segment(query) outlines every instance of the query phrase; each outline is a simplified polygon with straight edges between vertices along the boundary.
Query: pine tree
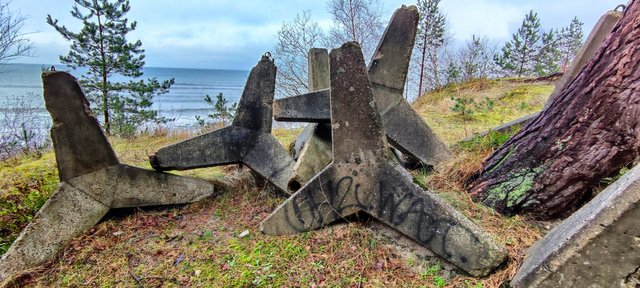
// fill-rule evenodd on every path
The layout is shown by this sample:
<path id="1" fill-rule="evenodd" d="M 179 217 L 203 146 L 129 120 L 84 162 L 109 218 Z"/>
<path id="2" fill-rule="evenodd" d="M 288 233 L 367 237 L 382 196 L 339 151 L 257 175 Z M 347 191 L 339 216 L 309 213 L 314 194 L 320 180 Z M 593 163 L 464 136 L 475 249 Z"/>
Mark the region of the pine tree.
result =
<path id="1" fill-rule="evenodd" d="M 577 17 L 574 17 L 569 26 L 561 28 L 558 34 L 558 45 L 560 52 L 561 56 L 561 61 L 560 65 L 564 71 L 570 64 L 572 60 L 580 50 L 583 44 L 584 33 L 583 32 L 583 23 L 579 21 Z"/>
<path id="2" fill-rule="evenodd" d="M 447 74 L 447 84 L 460 82 L 461 76 L 461 69 L 455 61 L 449 61 L 447 65 L 446 76 Z"/>
<path id="3" fill-rule="evenodd" d="M 103 124 L 108 135 L 112 133 L 112 124 L 117 124 L 115 133 L 126 133 L 130 132 L 143 123 L 149 121 L 163 122 L 168 119 L 158 118 L 155 111 L 143 110 L 150 107 L 154 96 L 167 92 L 173 83 L 173 79 L 160 82 L 155 79 L 145 81 L 113 82 L 113 76 L 118 75 L 124 76 L 130 79 L 136 79 L 143 75 L 142 69 L 144 65 L 144 52 L 141 41 L 128 42 L 126 38 L 127 34 L 135 29 L 137 22 L 130 22 L 125 16 L 130 9 L 129 0 L 74 0 L 75 3 L 71 11 L 72 16 L 82 21 L 82 29 L 78 32 L 73 32 L 61 25 L 48 14 L 47 23 L 52 26 L 67 40 L 71 42 L 70 51 L 66 56 L 60 56 L 61 63 L 69 66 L 74 69 L 80 67 L 88 67 L 88 72 L 82 76 L 81 83 L 90 100 L 98 106 L 97 111 L 103 114 Z M 111 114 L 117 114 L 113 123 L 110 118 Z"/>
<path id="4" fill-rule="evenodd" d="M 214 124 L 220 123 L 223 128 L 234 119 L 237 109 L 237 103 L 230 103 L 228 99 L 222 95 L 224 93 L 218 93 L 215 98 L 215 102 L 209 94 L 204 97 L 204 101 L 213 108 L 213 111 L 207 115 L 207 118 L 212 119 Z M 205 128 L 208 124 L 205 119 L 199 116 L 195 116 L 195 118 L 201 127 Z"/>
<path id="5" fill-rule="evenodd" d="M 640 80 L 640 54 L 637 49 L 640 45 L 640 1 L 630 1 L 622 17 L 595 54 L 574 80 L 569 83 L 553 101 L 526 126 L 485 159 L 482 170 L 470 178 L 468 188 L 474 198 L 502 213 L 509 214 L 528 212 L 537 218 L 556 218 L 569 214 L 591 197 L 593 191 L 602 186 L 603 180 L 614 175 L 619 175 L 622 168 L 634 165 L 640 157 L 640 121 L 640 95 L 637 91 Z"/>
<path id="6" fill-rule="evenodd" d="M 446 18 L 440 11 L 438 6 L 441 0 L 418 0 L 418 9 L 420 14 L 419 29 L 416 39 L 415 49 L 417 49 L 419 57 L 419 85 L 418 89 L 419 95 L 423 93 L 426 86 L 425 81 L 428 73 L 433 87 L 437 88 L 441 86 L 440 73 L 440 60 L 441 48 L 445 45 L 446 22 Z"/>
<path id="7" fill-rule="evenodd" d="M 560 34 L 553 29 L 548 32 L 543 32 L 541 39 L 541 43 L 539 51 L 535 61 L 535 71 L 538 76 L 544 76 L 549 75 L 558 71 L 560 66 L 559 65 L 561 54 L 558 45 L 559 37 L 556 35 Z"/>
<path id="8" fill-rule="evenodd" d="M 537 14 L 531 10 L 526 16 L 517 32 L 513 34 L 511 41 L 506 43 L 502 50 L 502 55 L 497 55 L 494 59 L 497 65 L 498 65 L 509 74 L 519 77 L 531 74 L 535 69 L 535 60 L 539 50 L 538 43 L 540 39 L 540 22 Z"/>

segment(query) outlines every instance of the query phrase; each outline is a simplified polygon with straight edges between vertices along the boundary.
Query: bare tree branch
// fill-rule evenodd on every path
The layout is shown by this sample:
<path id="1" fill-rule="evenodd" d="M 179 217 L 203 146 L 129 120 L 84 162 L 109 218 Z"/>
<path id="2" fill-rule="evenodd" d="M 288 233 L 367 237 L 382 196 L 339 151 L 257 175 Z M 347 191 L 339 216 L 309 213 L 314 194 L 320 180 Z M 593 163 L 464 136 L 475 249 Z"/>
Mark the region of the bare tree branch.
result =
<path id="1" fill-rule="evenodd" d="M 369 60 L 375 50 L 384 29 L 384 25 L 382 19 L 382 9 L 379 0 L 332 0 L 328 2 L 328 12 L 333 16 L 334 26 L 330 29 L 328 37 L 325 44 L 329 47 L 337 47 L 348 41 L 357 41 L 361 46 L 365 59 Z"/>
<path id="2" fill-rule="evenodd" d="M 46 128 L 47 124 L 41 119 L 39 119 L 38 115 L 41 109 L 34 101 L 36 96 L 31 94 L 20 96 L 16 96 L 8 97 L 0 103 L 0 160 L 11 157 L 21 152 L 28 152 L 37 150 L 47 144 Z"/>
<path id="3" fill-rule="evenodd" d="M 283 23 L 282 27 L 277 33 L 278 40 L 273 54 L 278 66 L 276 88 L 278 96 L 291 96 L 307 92 L 308 88 L 308 81 L 307 76 L 308 66 L 308 51 L 321 43 L 324 36 L 317 22 L 311 21 L 311 11 L 305 11 L 301 14 L 297 14 L 293 21 Z"/>
<path id="4" fill-rule="evenodd" d="M 21 32 L 26 18 L 17 12 L 11 11 L 9 7 L 10 1 L 0 0 L 0 63 L 4 63 L 21 56 L 30 56 L 33 49 L 32 45 L 26 37 L 27 33 Z"/>

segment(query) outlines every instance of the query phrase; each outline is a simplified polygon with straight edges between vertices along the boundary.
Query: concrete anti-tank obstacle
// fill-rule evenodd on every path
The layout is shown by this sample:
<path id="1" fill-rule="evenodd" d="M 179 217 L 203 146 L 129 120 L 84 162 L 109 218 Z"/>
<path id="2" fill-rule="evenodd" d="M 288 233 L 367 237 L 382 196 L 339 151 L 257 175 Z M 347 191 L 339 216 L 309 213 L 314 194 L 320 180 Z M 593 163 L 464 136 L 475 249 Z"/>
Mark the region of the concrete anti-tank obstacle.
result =
<path id="1" fill-rule="evenodd" d="M 289 180 L 288 185 L 289 192 L 293 193 L 306 184 L 306 182 L 318 173 L 331 162 L 332 158 L 331 133 L 331 126 L 327 123 L 310 123 L 305 127 L 303 131 L 294 142 L 293 158 L 297 160 Z M 329 58 L 327 49 L 319 48 L 311 48 L 308 53 L 309 88 L 311 92 L 329 88 L 330 87 L 329 64 Z M 393 153 L 399 153 L 395 149 Z M 403 155 L 395 155 L 399 158 Z"/>
<path id="2" fill-rule="evenodd" d="M 333 161 L 261 223 L 260 229 L 267 234 L 290 234 L 317 229 L 359 212 L 364 212 L 406 235 L 472 275 L 484 276 L 506 260 L 506 252 L 478 227 L 431 192 L 423 190 L 414 184 L 410 176 L 392 157 L 388 148 L 381 117 L 372 93 L 372 85 L 367 75 L 364 61 L 359 45 L 353 41 L 330 53 L 331 85 L 331 121 L 333 145 Z"/>
<path id="3" fill-rule="evenodd" d="M 404 89 L 411 55 L 417 30 L 418 18 L 418 12 L 415 6 L 404 6 L 396 10 L 382 38 L 369 66 L 369 76 L 377 105 L 390 143 L 404 154 L 418 160 L 427 165 L 435 165 L 453 156 L 446 146 L 434 133 L 404 98 L 402 94 Z M 330 90 L 326 89 L 305 94 L 277 100 L 274 103 L 274 118 L 279 121 L 299 121 L 328 123 L 330 119 Z"/>
<path id="4" fill-rule="evenodd" d="M 640 215 L 640 166 L 638 165 L 608 187 L 575 213 L 557 226 L 528 250 L 527 257 L 510 284 L 514 287 L 639 287 L 630 278 L 640 270 Z"/>
<path id="5" fill-rule="evenodd" d="M 296 191 L 331 162 L 332 153 L 331 140 L 331 126 L 327 123 L 309 123 L 296 140 L 294 147 L 294 157 L 297 161 L 289 178 L 287 187 L 290 193 L 294 193 Z M 311 92 L 329 88 L 330 87 L 329 66 L 329 57 L 326 49 L 316 48 L 311 48 L 308 53 L 308 70 L 309 88 Z"/>
<path id="6" fill-rule="evenodd" d="M 45 103 L 53 121 L 51 132 L 61 183 L 60 187 L 38 212 L 28 226 L 23 230 L 7 252 L 0 259 L 0 285 L 23 272 L 36 267 L 53 258 L 71 239 L 97 224 L 111 208 L 117 208 L 179 204 L 195 202 L 213 194 L 215 186 L 205 181 L 147 170 L 120 163 L 102 131 L 95 117 L 91 114 L 88 102 L 75 78 L 66 72 L 46 72 L 42 74 Z"/>
<path id="7" fill-rule="evenodd" d="M 295 162 L 271 133 L 272 125 L 272 106 L 275 89 L 276 67 L 269 57 L 263 56 L 256 66 L 252 69 L 240 100 L 236 116 L 230 126 L 165 147 L 157 151 L 150 159 L 153 168 L 160 171 L 171 170 L 182 170 L 238 163 L 243 163 L 270 182 L 283 192 L 287 193 L 287 183 Z"/>
<path id="8" fill-rule="evenodd" d="M 622 13 L 617 11 L 607 11 L 599 20 L 595 25 L 582 48 L 574 58 L 570 66 L 557 83 L 554 90 L 545 103 L 544 109 L 546 109 L 559 95 L 578 75 L 583 68 L 593 57 L 604 41 L 611 33 L 615 25 L 622 16 Z M 467 141 L 479 136 L 481 137 L 486 136 L 490 131 L 502 132 L 506 132 L 517 126 L 524 126 L 538 116 L 538 112 L 514 120 L 486 131 L 482 132 L 461 141 Z"/>
<path id="9" fill-rule="evenodd" d="M 297 160 L 288 182 L 288 188 L 290 193 L 294 193 L 310 179 L 318 173 L 331 162 L 332 158 L 331 133 L 331 126 L 327 123 L 310 123 L 305 127 L 303 131 L 296 140 L 294 146 L 294 159 Z M 330 88 L 329 63 L 329 58 L 327 49 L 317 48 L 311 48 L 308 53 L 309 65 L 309 86 L 311 91 L 315 91 Z M 399 158 L 403 155 L 395 155 Z"/>

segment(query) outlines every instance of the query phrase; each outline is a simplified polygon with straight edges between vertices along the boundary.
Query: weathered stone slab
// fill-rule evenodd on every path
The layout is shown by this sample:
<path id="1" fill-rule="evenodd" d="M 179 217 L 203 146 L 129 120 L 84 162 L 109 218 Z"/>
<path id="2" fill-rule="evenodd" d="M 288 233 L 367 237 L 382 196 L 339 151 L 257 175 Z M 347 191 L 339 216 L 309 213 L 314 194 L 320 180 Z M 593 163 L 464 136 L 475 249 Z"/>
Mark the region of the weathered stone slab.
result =
<path id="1" fill-rule="evenodd" d="M 630 171 L 603 191 L 583 207 L 561 223 L 528 250 L 527 257 L 511 283 L 512 287 L 625 287 L 624 283 L 627 278 L 640 269 L 640 226 L 638 222 L 640 218 L 640 165 Z"/>
<path id="2" fill-rule="evenodd" d="M 406 235 L 472 275 L 485 275 L 502 263 L 506 257 L 506 251 L 498 245 L 477 226 L 456 211 L 432 192 L 424 191 L 414 184 L 410 176 L 398 163 L 392 160 L 379 113 L 371 91 L 372 85 L 366 73 L 363 56 L 357 43 L 352 42 L 332 51 L 330 55 L 331 63 L 331 120 L 333 139 L 333 161 L 261 223 L 261 231 L 270 234 L 287 234 L 318 229 L 340 219 L 361 211 L 370 215 Z"/>
<path id="3" fill-rule="evenodd" d="M 584 45 L 573 60 L 571 65 L 563 75 L 555 86 L 554 90 L 545 103 L 544 108 L 547 108 L 560 94 L 578 75 L 583 68 L 595 54 L 605 40 L 611 32 L 618 21 L 622 16 L 622 12 L 612 11 L 608 11 L 601 17 L 592 30 Z M 465 139 L 462 141 L 467 141 L 477 136 L 485 136 L 491 131 L 505 132 L 516 126 L 524 126 L 538 116 L 539 112 L 522 117 Z"/>
<path id="4" fill-rule="evenodd" d="M 51 259 L 73 238 L 96 224 L 112 208 L 190 203 L 204 198 L 213 194 L 215 187 L 206 181 L 171 175 L 120 164 L 111 146 L 104 135 L 97 121 L 90 111 L 88 104 L 76 79 L 64 72 L 44 72 L 43 78 L 45 103 L 53 119 L 51 132 L 62 184 L 58 191 L 49 199 L 0 260 L 0 285 L 23 272 L 36 267 Z"/>
<path id="5" fill-rule="evenodd" d="M 443 143 L 405 100 L 402 94 L 404 89 L 411 54 L 417 30 L 418 12 L 415 6 L 404 6 L 395 12 L 385 32 L 370 64 L 369 71 L 373 92 L 389 141 L 401 152 L 422 162 L 427 165 L 434 165 L 450 158 L 452 154 Z M 307 94 L 276 100 L 274 103 L 275 119 L 279 121 L 301 121 L 320 122 L 329 120 L 328 105 L 329 94 L 327 89 Z"/>
<path id="6" fill-rule="evenodd" d="M 162 148 L 150 157 L 151 166 L 158 171 L 191 169 L 237 163 L 244 163 L 282 191 L 287 193 L 287 183 L 295 162 L 270 132 L 272 124 L 272 106 L 275 88 L 276 67 L 269 57 L 264 56 L 252 70 L 246 84 L 237 111 L 237 115 L 231 126 L 224 128 Z"/>

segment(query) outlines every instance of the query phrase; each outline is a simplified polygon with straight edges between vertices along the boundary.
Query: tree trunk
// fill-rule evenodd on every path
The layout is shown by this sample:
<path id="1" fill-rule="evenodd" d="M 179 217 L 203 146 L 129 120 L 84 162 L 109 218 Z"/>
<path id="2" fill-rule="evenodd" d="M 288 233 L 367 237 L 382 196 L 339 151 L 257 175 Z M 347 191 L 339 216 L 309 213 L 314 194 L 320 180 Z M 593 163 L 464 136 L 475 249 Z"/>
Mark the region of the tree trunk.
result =
<path id="1" fill-rule="evenodd" d="M 441 86 L 439 76 L 439 72 L 438 53 L 438 49 L 436 46 L 432 46 L 430 50 L 430 60 L 432 64 L 433 73 L 434 79 L 434 87 L 436 88 L 440 88 Z"/>
<path id="2" fill-rule="evenodd" d="M 591 189 L 597 186 L 602 178 L 614 175 L 637 158 L 640 152 L 640 48 L 640 4 L 633 0 L 607 40 L 571 84 L 544 110 L 518 133 L 486 159 L 482 170 L 470 179 L 469 190 L 474 198 L 504 214 L 529 213 L 541 219 L 561 217 L 569 213 L 588 197 Z"/>
<path id="3" fill-rule="evenodd" d="M 105 47 L 104 42 L 103 26 L 101 22 L 101 16 L 102 16 L 100 11 L 95 11 L 98 23 L 99 45 L 99 50 L 101 57 L 101 65 L 102 85 L 101 89 L 102 95 L 102 105 L 104 120 L 104 125 L 105 131 L 107 135 L 111 135 L 111 127 L 109 117 L 108 94 L 107 79 Z M 94 7 L 99 8 L 97 0 L 94 0 Z"/>
<path id="4" fill-rule="evenodd" d="M 419 80 L 419 88 L 417 98 L 418 98 L 423 95 L 422 94 L 424 74 L 426 55 L 427 37 L 425 33 L 422 45 L 421 56 L 421 62 Z"/>

